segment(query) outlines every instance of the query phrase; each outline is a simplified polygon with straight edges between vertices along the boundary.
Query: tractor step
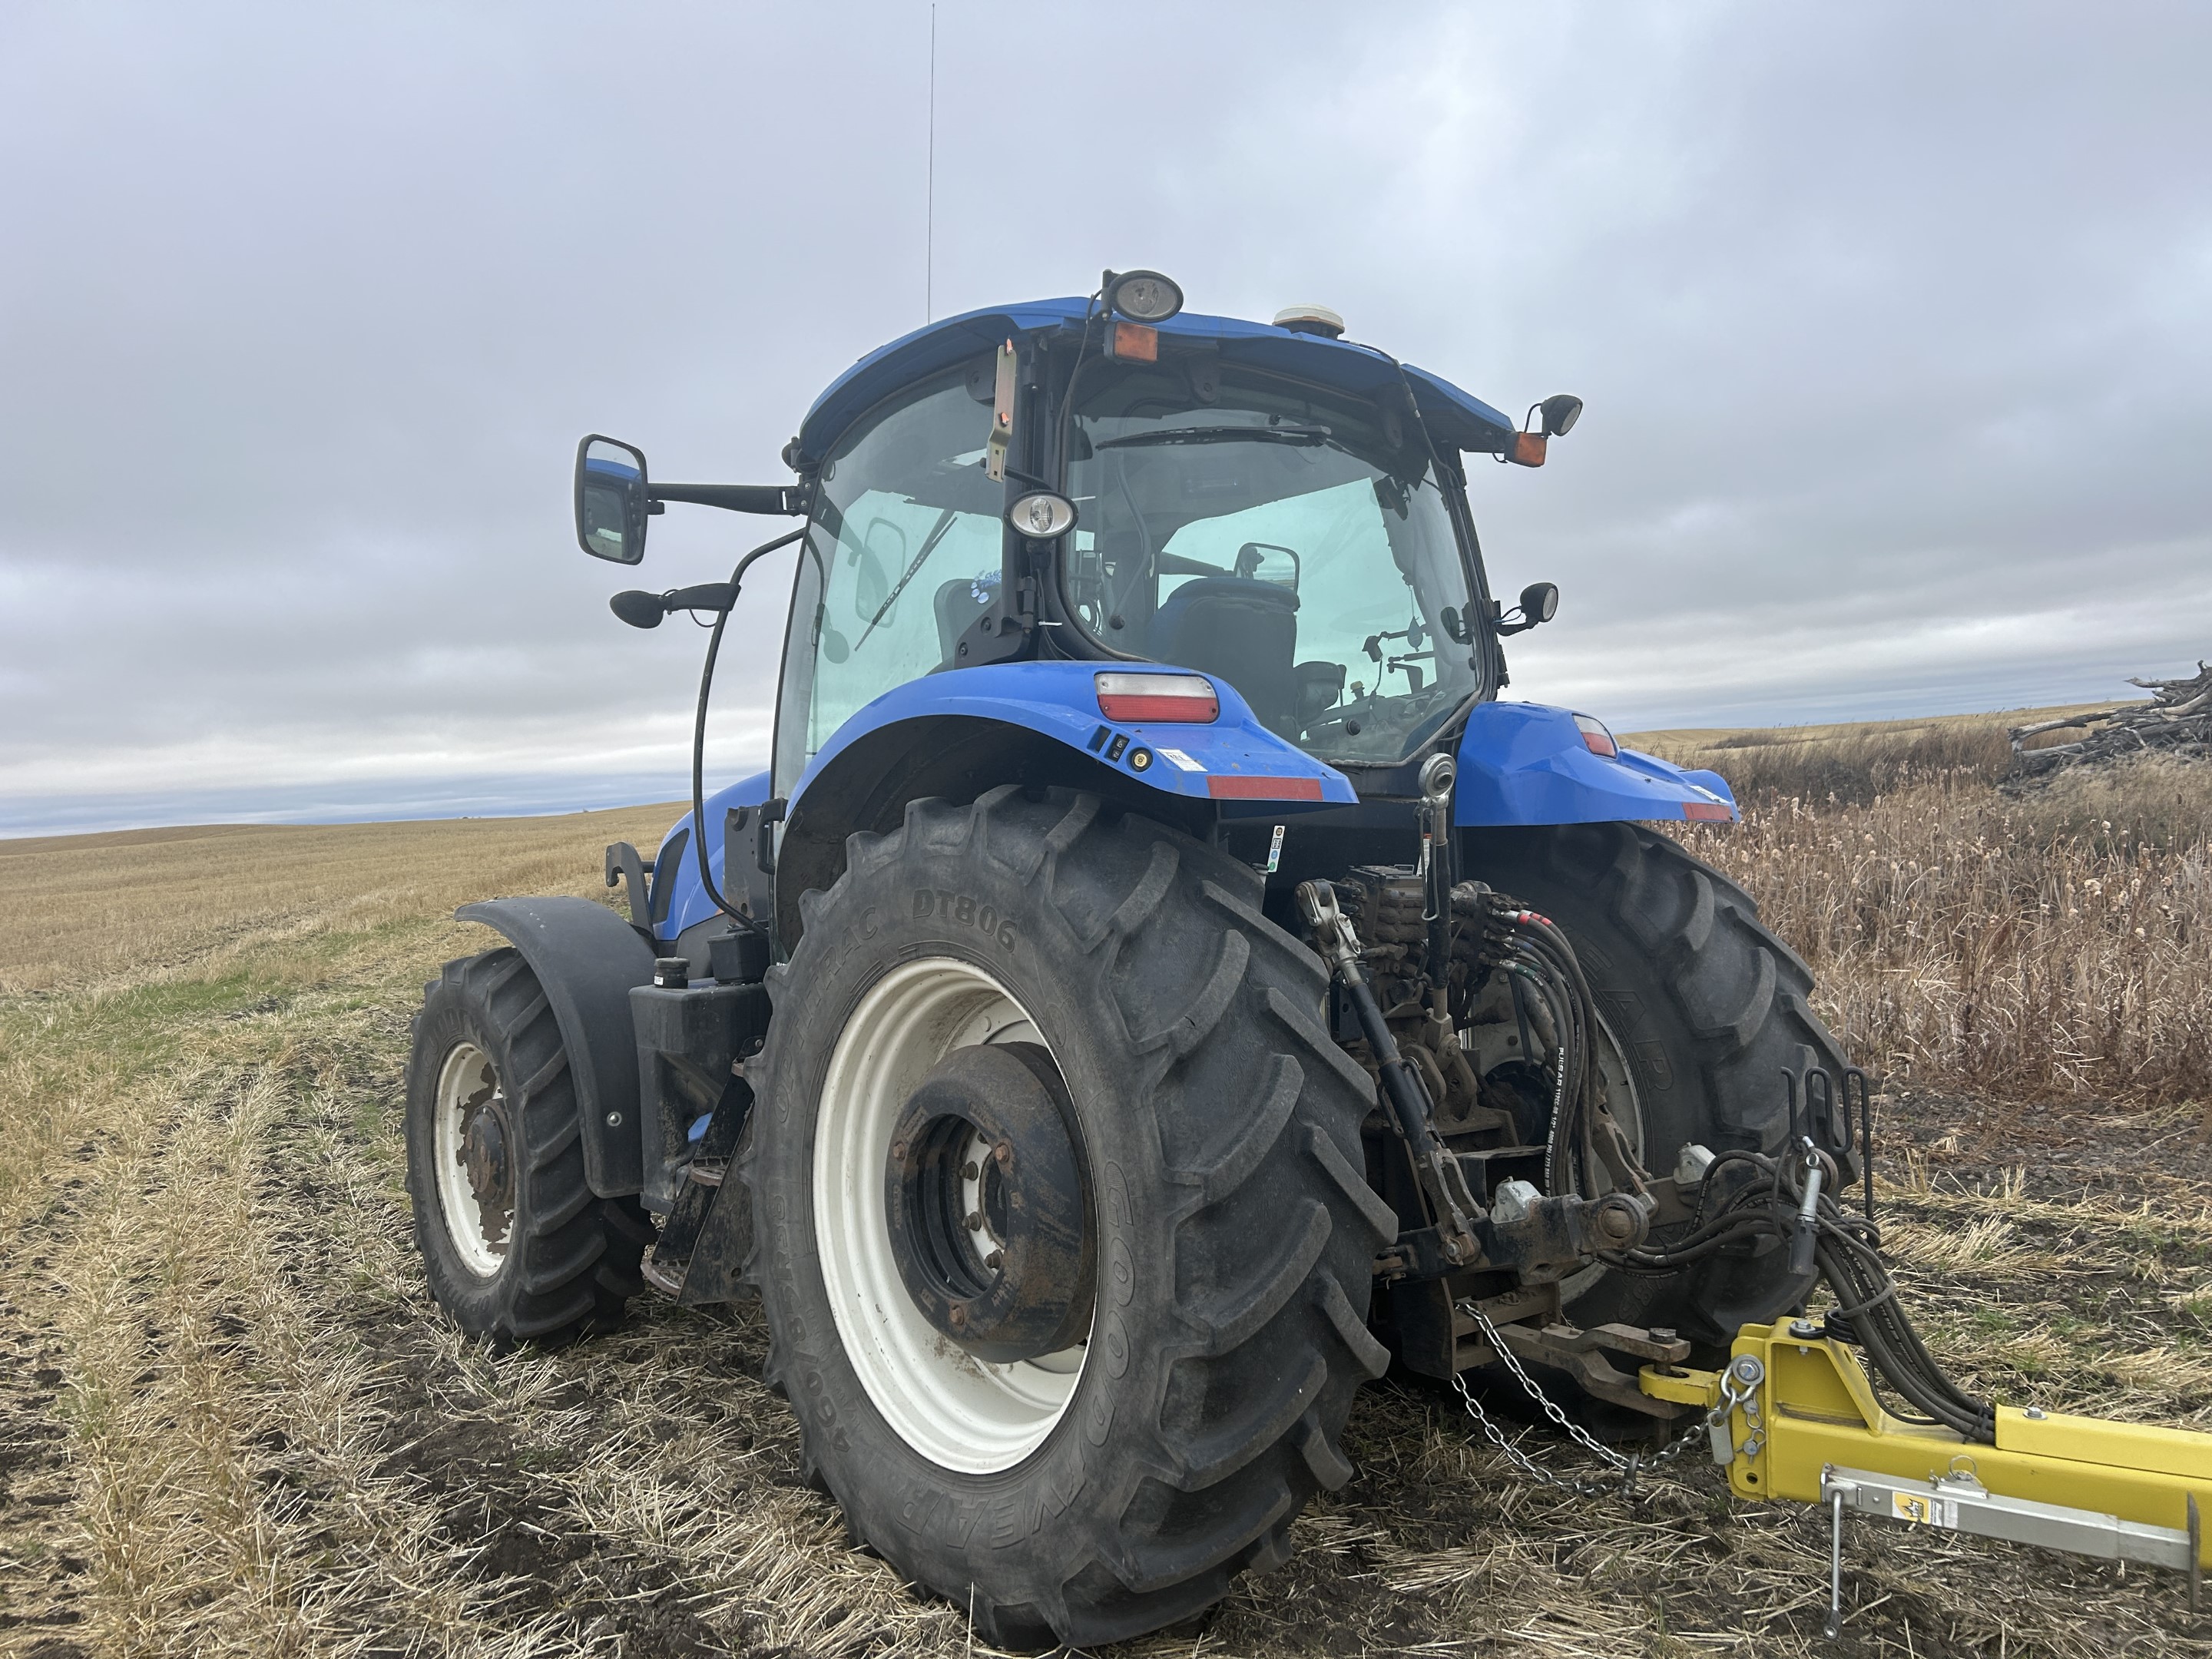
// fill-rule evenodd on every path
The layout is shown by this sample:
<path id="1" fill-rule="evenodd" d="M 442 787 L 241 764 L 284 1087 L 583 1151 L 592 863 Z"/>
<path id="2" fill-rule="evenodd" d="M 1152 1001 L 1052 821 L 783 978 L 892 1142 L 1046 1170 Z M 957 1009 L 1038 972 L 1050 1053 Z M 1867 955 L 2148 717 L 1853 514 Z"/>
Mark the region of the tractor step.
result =
<path id="1" fill-rule="evenodd" d="M 751 1233 L 748 1197 L 741 1183 L 726 1182 L 729 1164 L 750 1113 L 754 1096 L 742 1075 L 733 1077 L 714 1109 L 690 1159 L 683 1166 L 676 1183 L 675 1199 L 642 1271 L 650 1284 L 686 1305 L 730 1300 L 736 1293 L 736 1275 Z"/>

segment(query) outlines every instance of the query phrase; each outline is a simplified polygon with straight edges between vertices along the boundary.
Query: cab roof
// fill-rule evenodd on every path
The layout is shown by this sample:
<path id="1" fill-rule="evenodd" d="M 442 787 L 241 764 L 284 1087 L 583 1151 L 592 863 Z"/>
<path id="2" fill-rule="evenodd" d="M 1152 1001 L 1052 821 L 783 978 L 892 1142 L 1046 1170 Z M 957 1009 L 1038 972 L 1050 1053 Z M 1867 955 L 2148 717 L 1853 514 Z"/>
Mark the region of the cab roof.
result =
<path id="1" fill-rule="evenodd" d="M 818 465 L 848 425 L 871 407 L 902 386 L 988 352 L 1014 335 L 1082 327 L 1091 302 L 1082 297 L 1064 297 L 979 309 L 929 325 L 861 357 L 819 396 L 799 428 L 796 453 L 802 467 Z M 1290 374 L 1362 397 L 1374 398 L 1396 383 L 1400 368 L 1376 349 L 1266 324 L 1185 312 L 1154 326 L 1170 338 L 1214 343 L 1222 360 Z M 1478 452 L 1495 452 L 1509 441 L 1515 427 L 1508 416 L 1438 376 L 1407 364 L 1402 369 L 1424 422 L 1437 445 Z"/>

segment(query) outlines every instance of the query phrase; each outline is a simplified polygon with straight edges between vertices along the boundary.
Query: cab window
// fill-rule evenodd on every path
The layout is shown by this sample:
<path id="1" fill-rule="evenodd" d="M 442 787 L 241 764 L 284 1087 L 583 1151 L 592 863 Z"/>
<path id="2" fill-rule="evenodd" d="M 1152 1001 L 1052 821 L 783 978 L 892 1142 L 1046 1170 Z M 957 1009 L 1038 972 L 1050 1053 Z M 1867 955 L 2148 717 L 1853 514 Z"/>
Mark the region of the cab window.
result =
<path id="1" fill-rule="evenodd" d="M 1003 489 L 982 471 L 991 410 L 971 396 L 963 375 L 926 385 L 919 395 L 862 419 L 825 460 L 793 600 L 775 748 L 775 789 L 787 794 L 807 764 L 852 714 L 889 690 L 952 664 L 960 637 L 995 598 L 1001 569 Z"/>

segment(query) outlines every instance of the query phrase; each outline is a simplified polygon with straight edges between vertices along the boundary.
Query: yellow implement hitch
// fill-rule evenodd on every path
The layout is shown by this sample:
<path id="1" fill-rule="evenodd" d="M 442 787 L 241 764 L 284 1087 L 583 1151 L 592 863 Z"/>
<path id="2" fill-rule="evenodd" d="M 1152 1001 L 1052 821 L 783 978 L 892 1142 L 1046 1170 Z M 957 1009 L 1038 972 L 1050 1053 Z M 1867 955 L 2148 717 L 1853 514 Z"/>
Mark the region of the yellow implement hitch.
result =
<path id="1" fill-rule="evenodd" d="M 1739 1330 L 1727 1369 L 1719 1372 L 1645 1365 L 1639 1385 L 1650 1396 L 1705 1410 L 1715 1462 L 1724 1466 L 1735 1496 L 1826 1504 L 1832 1512 L 1835 1539 L 1830 1634 L 1836 1634 L 1840 1615 L 1840 1537 L 1846 1511 L 2003 1538 L 2108 1559 L 2142 1562 L 2190 1572 L 2192 1611 L 2207 1557 L 2198 1509 L 2212 1497 L 2212 1435 L 2005 1407 L 1995 1412 L 1996 1444 L 1974 1443 L 1950 1429 L 1905 1421 L 1882 1407 L 1856 1355 L 1814 1321 L 1793 1320 Z"/>

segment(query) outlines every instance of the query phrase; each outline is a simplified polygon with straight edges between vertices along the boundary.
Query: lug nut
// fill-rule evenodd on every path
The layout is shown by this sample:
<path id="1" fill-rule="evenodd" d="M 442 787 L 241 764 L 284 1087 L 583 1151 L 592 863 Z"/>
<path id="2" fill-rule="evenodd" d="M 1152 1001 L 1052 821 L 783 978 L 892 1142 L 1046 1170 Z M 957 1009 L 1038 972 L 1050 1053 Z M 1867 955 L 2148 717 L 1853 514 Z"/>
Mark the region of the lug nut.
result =
<path id="1" fill-rule="evenodd" d="M 969 1212 L 966 1217 L 964 1225 L 970 1231 L 980 1231 L 983 1228 L 984 1221 L 981 1214 L 980 1211 Z"/>
<path id="2" fill-rule="evenodd" d="M 968 1314 L 964 1306 L 955 1303 L 951 1308 L 949 1313 L 950 1322 L 957 1328 L 964 1328 L 968 1322 Z"/>
<path id="3" fill-rule="evenodd" d="M 904 1139 L 893 1141 L 890 1150 L 893 1159 L 902 1162 L 906 1159 L 908 1150 L 908 1144 Z"/>
<path id="4" fill-rule="evenodd" d="M 980 1180 L 981 1173 L 979 1166 L 975 1162 L 971 1160 L 963 1165 L 960 1173 L 963 1180 Z"/>
<path id="5" fill-rule="evenodd" d="M 1001 1143 L 994 1149 L 993 1156 L 1002 1171 L 1010 1170 L 1014 1151 L 1010 1141 Z"/>
<path id="6" fill-rule="evenodd" d="M 1002 1251 L 994 1249 L 985 1257 L 984 1263 L 987 1268 L 995 1271 L 1002 1267 L 1004 1263 L 1004 1255 Z"/>

